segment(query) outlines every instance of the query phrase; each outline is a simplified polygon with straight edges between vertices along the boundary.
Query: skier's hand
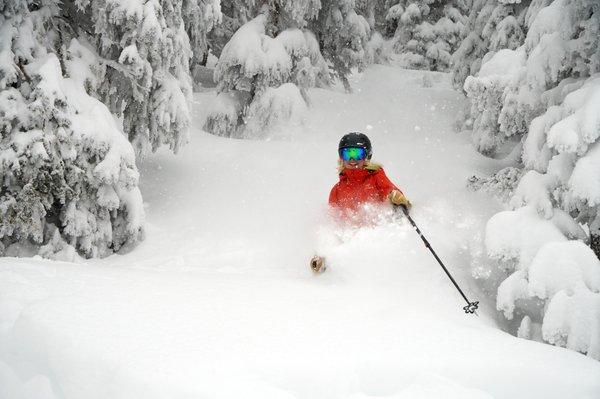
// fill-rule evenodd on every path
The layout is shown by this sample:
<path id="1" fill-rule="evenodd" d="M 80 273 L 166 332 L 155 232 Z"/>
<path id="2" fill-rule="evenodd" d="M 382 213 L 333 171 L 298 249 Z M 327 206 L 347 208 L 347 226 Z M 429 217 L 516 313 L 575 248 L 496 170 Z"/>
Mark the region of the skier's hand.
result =
<path id="1" fill-rule="evenodd" d="M 410 209 L 411 205 L 410 201 L 406 198 L 402 192 L 398 190 L 392 190 L 389 195 L 389 198 L 392 204 L 405 207 L 407 210 Z"/>

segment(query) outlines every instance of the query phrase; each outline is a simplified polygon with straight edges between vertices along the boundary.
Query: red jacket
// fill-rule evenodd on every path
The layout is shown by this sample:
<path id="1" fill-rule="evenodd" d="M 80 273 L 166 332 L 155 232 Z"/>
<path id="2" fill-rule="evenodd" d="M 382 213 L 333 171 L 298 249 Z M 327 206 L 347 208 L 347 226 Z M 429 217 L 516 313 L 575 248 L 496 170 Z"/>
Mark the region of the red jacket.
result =
<path id="1" fill-rule="evenodd" d="M 329 198 L 329 204 L 342 209 L 356 211 L 360 205 L 369 202 L 386 202 L 389 194 L 392 190 L 399 190 L 387 177 L 382 166 L 371 164 L 364 169 L 343 169 L 339 174 L 339 182 L 332 188 Z"/>

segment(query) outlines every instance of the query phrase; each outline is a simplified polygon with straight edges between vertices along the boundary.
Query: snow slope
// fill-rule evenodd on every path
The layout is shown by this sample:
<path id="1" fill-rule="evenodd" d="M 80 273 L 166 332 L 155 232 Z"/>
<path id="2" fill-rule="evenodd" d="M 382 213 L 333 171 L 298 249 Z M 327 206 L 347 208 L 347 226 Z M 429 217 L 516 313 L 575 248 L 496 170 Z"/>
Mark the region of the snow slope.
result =
<path id="1" fill-rule="evenodd" d="M 355 94 L 348 95 L 338 90 L 313 89 L 310 120 L 304 131 L 281 132 L 268 142 L 230 140 L 208 135 L 200 130 L 211 92 L 197 94 L 191 142 L 176 157 L 162 151 L 140 164 L 147 217 L 145 240 L 130 253 L 76 264 L 35 259 L 0 258 L 0 398 L 10 398 L 311 398 L 596 398 L 600 396 L 600 363 L 575 352 L 512 337 L 495 327 L 493 304 L 483 303 L 479 317 L 463 315 L 460 298 L 406 221 L 383 221 L 365 228 L 341 230 L 324 217 L 329 189 L 336 181 L 336 145 L 342 133 L 357 129 L 369 133 L 374 145 L 374 160 L 383 163 L 389 176 L 400 185 L 415 205 L 412 216 L 473 299 L 484 300 L 469 277 L 470 251 L 476 251 L 485 220 L 499 209 L 489 198 L 464 190 L 465 179 L 476 170 L 488 170 L 494 165 L 473 152 L 466 138 L 453 133 L 451 125 L 464 100 L 450 89 L 447 75 L 377 66 L 354 78 Z M 313 276 L 306 263 L 317 247 L 332 265 L 324 275 Z"/>

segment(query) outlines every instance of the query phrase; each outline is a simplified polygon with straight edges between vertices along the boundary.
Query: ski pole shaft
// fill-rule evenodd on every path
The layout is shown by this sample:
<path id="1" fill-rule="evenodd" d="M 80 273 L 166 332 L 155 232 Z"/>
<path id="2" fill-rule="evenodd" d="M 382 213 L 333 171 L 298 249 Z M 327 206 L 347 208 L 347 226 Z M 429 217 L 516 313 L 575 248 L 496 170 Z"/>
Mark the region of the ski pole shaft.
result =
<path id="1" fill-rule="evenodd" d="M 467 306 L 463 307 L 465 313 L 475 313 L 475 311 L 478 307 L 478 301 L 470 302 L 458 284 L 430 244 L 410 215 L 409 216 L 408 209 L 404 206 L 397 206 L 402 209 L 403 213 L 419 235 L 422 240 L 444 271 L 460 294 L 463 297 L 467 304 Z"/>

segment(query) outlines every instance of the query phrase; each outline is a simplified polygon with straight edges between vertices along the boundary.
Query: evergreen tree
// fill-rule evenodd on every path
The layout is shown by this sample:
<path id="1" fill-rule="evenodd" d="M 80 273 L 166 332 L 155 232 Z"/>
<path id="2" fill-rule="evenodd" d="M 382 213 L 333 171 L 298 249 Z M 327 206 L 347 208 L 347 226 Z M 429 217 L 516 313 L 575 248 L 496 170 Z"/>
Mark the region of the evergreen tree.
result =
<path id="1" fill-rule="evenodd" d="M 522 45 L 531 16 L 527 14 L 539 9 L 540 5 L 551 0 L 533 0 L 530 7 L 528 1 L 517 2 L 493 0 L 474 0 L 466 23 L 463 29 L 464 38 L 452 56 L 452 66 L 453 84 L 458 89 L 463 89 L 466 78 L 477 74 L 486 55 L 488 57 L 495 52 L 504 48 L 513 50 Z"/>
<path id="2" fill-rule="evenodd" d="M 395 51 L 402 55 L 402 61 L 407 67 L 434 70 L 448 70 L 452 63 L 452 54 L 460 44 L 466 18 L 463 14 L 468 10 L 469 2 L 464 0 L 449 2 L 438 0 L 400 0 L 389 8 L 387 17 L 396 27 L 393 43 Z"/>
<path id="3" fill-rule="evenodd" d="M 190 71 L 194 79 L 199 73 L 201 67 L 206 65 L 210 49 L 209 38 L 209 33 L 222 22 L 222 15 L 219 1 L 211 0 L 183 0 L 182 5 L 182 17 L 185 25 L 185 29 L 189 39 L 192 53 L 192 57 L 190 61 Z"/>
<path id="4" fill-rule="evenodd" d="M 369 24 L 372 32 L 379 32 L 384 37 L 390 37 L 393 35 L 395 28 L 386 18 L 388 10 L 390 7 L 390 2 L 395 2 L 395 0 L 357 0 L 355 8 L 358 14 L 363 16 Z"/>
<path id="5" fill-rule="evenodd" d="M 221 54 L 223 48 L 239 28 L 257 15 L 260 9 L 258 3 L 253 0 L 222 0 L 220 5 L 222 18 L 220 23 L 216 24 L 207 36 L 208 44 L 212 53 L 218 58 Z"/>
<path id="6" fill-rule="evenodd" d="M 300 123 L 306 108 L 306 94 L 302 94 L 305 88 L 314 85 L 316 80 L 326 72 L 326 65 L 319 51 L 315 37 L 308 31 L 295 28 L 283 30 L 275 37 L 268 36 L 267 30 L 276 31 L 282 23 L 282 14 L 275 19 L 270 18 L 270 14 L 266 11 L 247 23 L 238 30 L 224 48 L 215 71 L 219 94 L 205 124 L 205 128 L 210 132 L 217 135 L 241 137 L 258 137 L 266 134 L 283 123 Z M 287 22 L 301 25 L 302 21 L 291 19 Z"/>
<path id="7" fill-rule="evenodd" d="M 107 255 L 140 239 L 143 221 L 143 211 L 134 151 L 106 106 L 91 96 L 103 82 L 98 64 L 99 59 L 87 44 L 77 41 L 62 15 L 60 5 L 53 1 L 13 1 L 0 3 L 0 177 L 0 254 L 21 254 L 24 247 L 33 245 L 34 250 L 45 256 L 72 260 L 78 253 L 86 257 Z"/>
<path id="8" fill-rule="evenodd" d="M 600 326 L 600 251 L 598 247 L 600 231 L 600 117 L 596 111 L 600 105 L 600 3 L 594 0 L 533 1 L 529 8 L 521 13 L 527 32 L 523 44 L 515 49 L 503 49 L 485 56 L 478 74 L 467 78 L 464 87 L 472 103 L 474 139 L 479 151 L 494 155 L 509 138 L 513 138 L 512 144 L 520 155 L 515 166 L 526 168 L 509 203 L 513 209 L 496 215 L 488 222 L 486 238 L 488 253 L 512 273 L 498 288 L 497 306 L 511 319 L 517 310 L 522 318 L 521 333 L 538 324 L 543 340 L 583 352 L 600 359 L 600 339 L 594 326 Z"/>
<path id="9" fill-rule="evenodd" d="M 328 78 L 327 66 L 322 56 L 315 36 L 306 28 L 310 19 L 315 19 L 319 11 L 319 2 L 314 0 L 300 2 L 292 1 L 274 1 L 262 6 L 259 16 L 244 24 L 232 37 L 222 50 L 215 72 L 219 93 L 206 121 L 205 128 L 214 134 L 239 137 L 258 137 L 267 135 L 283 124 L 298 124 L 302 122 L 308 101 L 306 89 Z"/>
<path id="10" fill-rule="evenodd" d="M 321 51 L 324 57 L 330 64 L 336 77 L 342 82 L 347 92 L 352 91 L 348 80 L 348 76 L 353 68 L 361 69 L 365 67 L 369 58 L 368 43 L 371 36 L 371 30 L 369 24 L 365 18 L 357 13 L 357 9 L 354 0 L 323 0 L 318 19 L 312 24 L 312 28 L 318 38 Z"/>
<path id="11" fill-rule="evenodd" d="M 98 90 L 99 97 L 115 115 L 123 119 L 123 127 L 138 154 L 145 154 L 150 150 L 154 151 L 161 145 L 166 144 L 175 152 L 187 139 L 189 120 L 188 100 L 192 91 L 189 62 L 192 53 L 182 16 L 182 2 L 173 0 L 157 0 L 146 2 L 116 2 L 108 0 L 79 0 L 72 6 L 70 19 L 74 21 L 92 21 L 88 33 L 79 28 L 78 33 L 86 36 L 98 52 L 103 67 L 101 79 L 107 83 L 100 86 Z"/>

